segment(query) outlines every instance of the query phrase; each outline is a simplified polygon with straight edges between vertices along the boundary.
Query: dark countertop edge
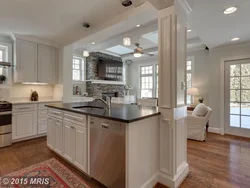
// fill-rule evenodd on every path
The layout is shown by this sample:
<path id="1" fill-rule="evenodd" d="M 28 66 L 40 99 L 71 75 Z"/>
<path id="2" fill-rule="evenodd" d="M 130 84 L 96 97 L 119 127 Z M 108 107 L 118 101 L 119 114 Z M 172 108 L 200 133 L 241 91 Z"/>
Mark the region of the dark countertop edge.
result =
<path id="1" fill-rule="evenodd" d="M 145 116 L 134 119 L 128 120 L 116 118 L 100 115 L 88 113 L 86 112 L 82 112 L 69 109 L 63 108 L 47 105 L 44 105 L 47 107 L 56 109 L 63 110 L 79 114 L 89 115 L 95 117 L 103 118 L 104 119 L 108 119 L 116 121 L 118 121 L 126 123 L 130 123 L 141 120 L 151 117 L 156 116 L 161 114 L 162 113 L 158 112 L 157 113 Z"/>

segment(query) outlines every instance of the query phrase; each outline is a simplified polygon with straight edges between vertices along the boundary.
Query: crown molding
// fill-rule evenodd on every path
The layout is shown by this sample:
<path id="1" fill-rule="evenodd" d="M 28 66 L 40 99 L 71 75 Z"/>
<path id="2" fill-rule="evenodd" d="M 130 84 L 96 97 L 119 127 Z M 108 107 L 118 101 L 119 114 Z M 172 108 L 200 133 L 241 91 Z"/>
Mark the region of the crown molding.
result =
<path id="1" fill-rule="evenodd" d="M 179 3 L 182 7 L 186 13 L 187 15 L 191 13 L 192 12 L 192 8 L 190 6 L 187 2 L 186 0 L 178 0 Z"/>

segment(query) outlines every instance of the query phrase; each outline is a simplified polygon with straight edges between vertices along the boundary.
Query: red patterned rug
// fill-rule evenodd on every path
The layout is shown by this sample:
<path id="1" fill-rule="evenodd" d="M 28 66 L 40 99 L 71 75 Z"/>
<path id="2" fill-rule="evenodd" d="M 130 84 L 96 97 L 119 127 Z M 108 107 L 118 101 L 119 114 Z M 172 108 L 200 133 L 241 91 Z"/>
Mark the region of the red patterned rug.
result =
<path id="1" fill-rule="evenodd" d="M 13 173 L 7 175 L 1 178 L 1 182 L 0 187 L 5 187 L 24 188 L 22 187 L 28 188 L 32 187 L 39 188 L 75 188 L 90 188 L 85 181 L 76 175 L 70 170 L 54 158 L 38 164 L 37 164 Z"/>

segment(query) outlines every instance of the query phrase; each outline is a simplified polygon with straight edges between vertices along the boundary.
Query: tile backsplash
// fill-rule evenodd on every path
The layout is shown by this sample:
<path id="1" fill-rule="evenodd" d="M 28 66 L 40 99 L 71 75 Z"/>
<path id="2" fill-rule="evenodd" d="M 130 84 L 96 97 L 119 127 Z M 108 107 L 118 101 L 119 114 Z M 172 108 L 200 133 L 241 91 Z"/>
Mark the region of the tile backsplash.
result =
<path id="1" fill-rule="evenodd" d="M 15 100 L 29 100 L 29 98 L 31 94 L 32 91 L 37 91 L 39 96 L 39 99 L 45 99 L 45 100 L 49 99 L 62 100 L 62 86 L 58 85 L 27 85 L 17 84 L 13 84 L 11 88 L 0 89 L 0 100 L 12 101 Z"/>

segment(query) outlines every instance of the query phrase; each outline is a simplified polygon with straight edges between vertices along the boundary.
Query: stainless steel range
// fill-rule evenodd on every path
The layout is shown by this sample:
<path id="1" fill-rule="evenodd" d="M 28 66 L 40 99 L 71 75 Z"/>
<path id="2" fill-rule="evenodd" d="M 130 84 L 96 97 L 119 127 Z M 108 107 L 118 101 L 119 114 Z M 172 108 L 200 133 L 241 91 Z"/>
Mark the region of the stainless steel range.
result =
<path id="1" fill-rule="evenodd" d="M 6 101 L 0 101 L 0 148 L 3 147 L 8 146 L 12 144 L 12 104 Z"/>

